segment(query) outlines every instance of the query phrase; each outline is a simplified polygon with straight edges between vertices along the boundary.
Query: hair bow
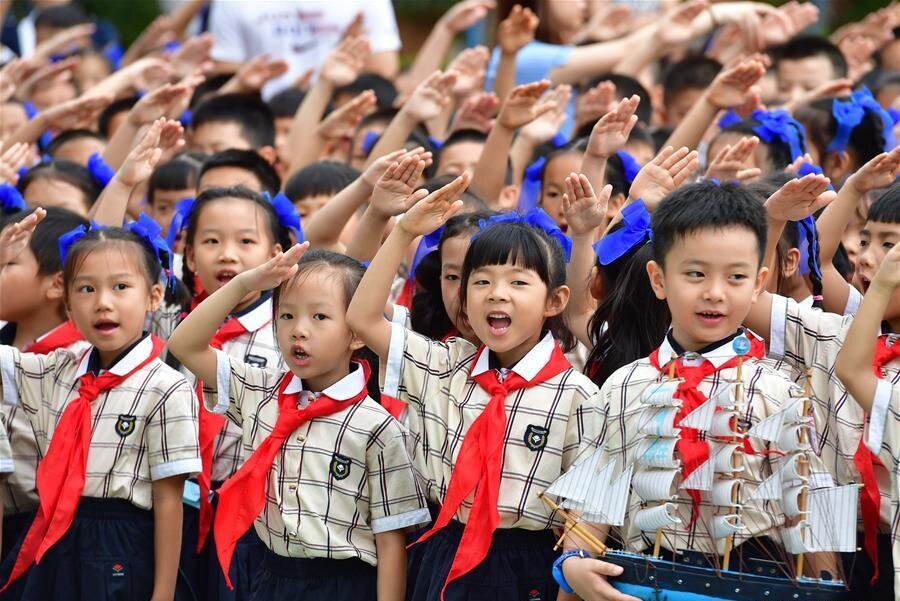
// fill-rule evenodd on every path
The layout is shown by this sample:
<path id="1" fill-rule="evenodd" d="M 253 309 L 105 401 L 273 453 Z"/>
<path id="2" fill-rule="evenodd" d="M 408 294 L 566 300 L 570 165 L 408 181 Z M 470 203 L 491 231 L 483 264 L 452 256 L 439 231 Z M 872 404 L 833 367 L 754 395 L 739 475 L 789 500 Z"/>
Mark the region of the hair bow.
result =
<path id="1" fill-rule="evenodd" d="M 887 110 L 889 116 L 890 116 L 893 121 L 894 125 L 900 124 L 900 109 L 892 107 Z"/>
<path id="2" fill-rule="evenodd" d="M 429 254 L 438 248 L 444 229 L 443 225 L 432 232 L 423 236 L 421 238 L 409 270 L 408 279 L 413 279 L 417 269 L 422 260 Z"/>
<path id="3" fill-rule="evenodd" d="M 113 71 L 117 71 L 122 67 L 121 63 L 124 56 L 124 50 L 120 44 L 116 42 L 110 42 L 103 50 L 103 54 L 112 67 Z"/>
<path id="4" fill-rule="evenodd" d="M 434 149 L 439 150 L 443 147 L 444 142 L 441 140 L 437 138 L 432 136 L 428 136 L 428 140 Z"/>
<path id="5" fill-rule="evenodd" d="M 637 175 L 640 171 L 641 167 L 631 154 L 623 150 L 620 150 L 616 153 L 620 160 L 621 160 L 624 178 L 629 185 L 632 184 Z"/>
<path id="6" fill-rule="evenodd" d="M 882 121 L 883 152 L 889 152 L 896 146 L 896 142 L 893 130 L 894 122 L 893 118 L 883 108 L 872 95 L 870 90 L 866 86 L 862 86 L 861 88 L 852 92 L 851 97 L 852 101 L 862 107 L 867 111 L 874 113 Z"/>
<path id="7" fill-rule="evenodd" d="M 365 135 L 362 142 L 362 150 L 367 156 L 372 150 L 380 138 L 380 134 L 373 131 L 368 131 Z"/>
<path id="8" fill-rule="evenodd" d="M 807 175 L 814 174 L 820 175 L 824 173 L 821 167 L 812 163 L 810 163 L 804 160 L 800 164 L 797 173 L 798 177 L 803 177 Z M 833 186 L 829 183 L 828 187 L 827 189 L 832 191 L 834 190 Z"/>
<path id="9" fill-rule="evenodd" d="M 19 182 L 20 181 L 26 176 L 30 169 L 31 168 L 27 166 L 23 166 L 18 169 L 17 174 L 19 178 Z"/>
<path id="10" fill-rule="evenodd" d="M 115 172 L 105 161 L 100 153 L 95 152 L 88 158 L 87 167 L 93 178 L 104 188 L 114 176 Z"/>
<path id="11" fill-rule="evenodd" d="M 185 109 L 181 115 L 178 120 L 184 128 L 190 128 L 192 121 L 192 113 L 191 109 Z"/>
<path id="12" fill-rule="evenodd" d="M 19 190 L 11 184 L 3 182 L 0 186 L 0 206 L 3 214 L 9 214 L 20 211 L 27 209 L 26 204 Z"/>
<path id="13" fill-rule="evenodd" d="M 865 108 L 854 101 L 852 97 L 848 100 L 835 98 L 832 103 L 832 115 L 837 125 L 836 132 L 834 137 L 827 147 L 827 152 L 841 152 L 845 150 L 849 142 L 849 139 L 853 131 L 862 121 L 865 116 Z"/>
<path id="14" fill-rule="evenodd" d="M 500 214 L 479 220 L 479 229 L 483 230 L 492 225 L 503 223 L 523 223 L 542 230 L 551 237 L 557 240 L 562 248 L 566 263 L 571 259 L 572 243 L 571 239 L 566 236 L 551 217 L 542 209 L 536 207 L 523 214 L 512 212 Z"/>
<path id="15" fill-rule="evenodd" d="M 83 225 L 78 226 L 72 230 L 60 236 L 58 243 L 59 254 L 62 264 L 65 264 L 71 247 L 75 243 L 86 235 L 88 231 L 102 227 L 91 221 L 89 226 Z"/>
<path id="16" fill-rule="evenodd" d="M 723 130 L 727 128 L 737 124 L 741 122 L 742 118 L 736 112 L 732 110 L 727 110 L 719 120 L 717 124 L 720 130 Z"/>
<path id="17" fill-rule="evenodd" d="M 130 223 L 124 227 L 141 238 L 153 251 L 159 263 L 163 269 L 167 288 L 174 290 L 176 279 L 173 266 L 173 254 L 169 246 L 161 236 L 162 229 L 157 222 L 142 212 L 136 221 Z"/>
<path id="18" fill-rule="evenodd" d="M 792 117 L 786 110 L 780 109 L 769 111 L 758 109 L 753 111 L 751 118 L 759 123 L 752 131 L 766 144 L 770 144 L 776 140 L 789 146 L 791 161 L 805 153 L 805 131 L 802 125 Z"/>
<path id="19" fill-rule="evenodd" d="M 169 247 L 174 249 L 177 236 L 180 231 L 186 227 L 189 217 L 193 209 L 195 201 L 194 197 L 186 197 L 176 203 L 174 213 L 167 232 L 166 241 Z"/>
<path id="20" fill-rule="evenodd" d="M 601 265 L 609 265 L 623 256 L 639 245 L 648 241 L 652 241 L 651 217 L 641 199 L 626 206 L 622 211 L 623 227 L 606 235 L 594 245 L 594 249 L 600 260 Z"/>
<path id="21" fill-rule="evenodd" d="M 299 214 L 291 201 L 287 196 L 280 192 L 273 197 L 266 191 L 262 193 L 265 198 L 272 206 L 277 216 L 281 226 L 290 230 L 295 234 L 297 241 L 302 243 L 304 240 L 301 219 Z"/>
<path id="22" fill-rule="evenodd" d="M 542 156 L 531 163 L 525 170 L 518 200 L 518 210 L 524 212 L 529 211 L 536 207 L 541 189 L 541 178 L 546 161 L 546 157 Z"/>
<path id="23" fill-rule="evenodd" d="M 562 132 L 558 132 L 551 138 L 550 142 L 554 148 L 558 149 L 568 143 L 568 138 Z"/>

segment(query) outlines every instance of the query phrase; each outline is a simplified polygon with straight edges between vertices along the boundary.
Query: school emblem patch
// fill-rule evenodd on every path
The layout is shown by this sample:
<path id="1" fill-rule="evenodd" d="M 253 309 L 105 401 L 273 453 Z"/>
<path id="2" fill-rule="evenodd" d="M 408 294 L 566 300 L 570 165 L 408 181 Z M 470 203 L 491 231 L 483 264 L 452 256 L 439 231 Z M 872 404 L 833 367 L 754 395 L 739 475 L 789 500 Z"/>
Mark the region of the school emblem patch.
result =
<path id="1" fill-rule="evenodd" d="M 112 566 L 112 571 L 111 576 L 116 577 L 125 577 L 125 568 L 121 563 L 117 563 Z"/>
<path id="2" fill-rule="evenodd" d="M 135 429 L 136 416 L 132 415 L 120 414 L 115 425 L 115 430 L 118 435 L 124 438 L 133 433 Z"/>
<path id="3" fill-rule="evenodd" d="M 330 464 L 330 474 L 337 480 L 342 480 L 348 477 L 350 473 L 351 459 L 335 452 Z"/>
<path id="4" fill-rule="evenodd" d="M 261 356 L 252 354 L 247 354 L 245 357 L 245 363 L 258 368 L 265 368 L 267 364 L 267 359 Z"/>
<path id="5" fill-rule="evenodd" d="M 543 450 L 546 445 L 549 432 L 548 428 L 535 425 L 529 425 L 526 430 L 524 440 L 526 446 L 529 450 L 537 452 Z"/>

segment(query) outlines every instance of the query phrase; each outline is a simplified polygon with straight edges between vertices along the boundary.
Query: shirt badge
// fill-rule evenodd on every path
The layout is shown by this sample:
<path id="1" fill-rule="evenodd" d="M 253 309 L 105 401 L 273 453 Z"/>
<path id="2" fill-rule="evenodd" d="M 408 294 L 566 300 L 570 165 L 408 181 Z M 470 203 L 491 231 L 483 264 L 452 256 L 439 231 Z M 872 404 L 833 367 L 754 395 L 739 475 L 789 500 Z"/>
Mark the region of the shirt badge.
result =
<path id="1" fill-rule="evenodd" d="M 120 414 L 115 425 L 115 431 L 119 436 L 124 438 L 133 433 L 135 429 L 136 417 L 135 415 Z"/>
<path id="2" fill-rule="evenodd" d="M 265 368 L 267 364 L 267 359 L 261 356 L 252 354 L 247 354 L 244 359 L 245 363 L 258 368 Z"/>
<path id="3" fill-rule="evenodd" d="M 549 432 L 548 428 L 535 425 L 528 425 L 525 433 L 524 440 L 526 446 L 529 450 L 537 452 L 543 450 L 546 445 Z"/>
<path id="4" fill-rule="evenodd" d="M 342 480 L 348 477 L 350 473 L 351 460 L 349 458 L 337 453 L 335 453 L 332 458 L 330 465 L 330 474 L 337 480 Z"/>

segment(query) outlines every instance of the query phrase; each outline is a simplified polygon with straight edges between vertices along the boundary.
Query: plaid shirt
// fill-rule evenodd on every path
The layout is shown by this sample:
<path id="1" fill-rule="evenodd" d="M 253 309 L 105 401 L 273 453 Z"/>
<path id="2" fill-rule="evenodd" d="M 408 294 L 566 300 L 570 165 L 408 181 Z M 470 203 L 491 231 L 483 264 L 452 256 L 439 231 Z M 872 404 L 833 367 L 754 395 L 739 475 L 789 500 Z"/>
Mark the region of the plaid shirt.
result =
<path id="1" fill-rule="evenodd" d="M 873 401 L 872 416 L 867 444 L 872 451 L 878 455 L 892 475 L 891 493 L 891 525 L 895 591 L 900 591 L 900 386 L 882 379 L 878 383 Z M 876 419 L 884 423 L 880 429 L 875 427 Z"/>
<path id="2" fill-rule="evenodd" d="M 803 372 L 810 371 L 809 384 L 811 389 L 816 429 L 814 433 L 813 448 L 827 469 L 839 484 L 862 481 L 853 460 L 863 435 L 865 416 L 862 409 L 849 394 L 834 372 L 834 366 L 852 320 L 852 315 L 842 316 L 802 307 L 791 299 L 773 295 L 769 355 Z M 876 465 L 875 472 L 882 498 L 881 509 L 881 522 L 886 532 L 890 523 L 890 472 Z M 886 381 L 894 383 L 900 381 L 900 361 L 894 360 L 883 367 Z M 877 425 L 877 418 L 873 423 L 873 430 L 884 429 Z"/>
<path id="3" fill-rule="evenodd" d="M 644 437 L 638 433 L 638 421 L 645 404 L 641 402 L 641 394 L 649 385 L 667 380 L 667 374 L 658 370 L 646 357 L 619 369 L 608 378 L 601 390 L 601 409 L 603 429 L 599 443 L 605 446 L 610 459 L 616 459 L 619 471 L 634 463 L 636 450 Z M 740 419 L 745 431 L 760 420 L 780 409 L 782 402 L 792 397 L 799 397 L 803 393 L 790 380 L 753 358 L 748 358 L 742 365 L 743 407 L 738 407 Z M 713 516 L 731 513 L 729 509 L 713 505 L 708 499 L 708 493 L 701 493 L 700 515 L 691 527 L 692 500 L 680 487 L 675 502 L 682 525 L 674 529 L 663 529 L 662 546 L 670 550 L 692 550 L 710 554 L 720 554 L 709 534 Z M 780 541 L 779 529 L 784 523 L 784 517 L 777 502 L 745 501 L 741 515 L 747 528 L 735 535 L 735 546 L 754 536 L 767 536 Z M 654 544 L 654 534 L 642 532 L 631 524 L 632 514 L 643 506 L 640 497 L 633 492 L 623 528 L 626 549 L 640 551 Z M 744 454 L 742 458 L 744 470 L 738 474 L 741 481 L 750 485 L 750 491 L 773 472 L 768 454 Z M 708 398 L 737 379 L 737 371 L 735 367 L 722 369 L 705 378 L 698 387 Z M 702 354 L 703 359 L 718 367 L 734 357 L 731 340 Z M 673 354 L 668 335 L 659 351 L 660 363 Z M 750 439 L 755 451 L 765 450 L 762 441 Z"/>
<path id="4" fill-rule="evenodd" d="M 375 541 L 376 534 L 430 521 L 424 498 L 417 484 L 406 448 L 402 428 L 379 404 L 368 397 L 332 415 L 316 418 L 300 426 L 285 442 L 274 460 L 267 482 L 266 505 L 255 523 L 256 531 L 268 548 L 279 555 L 298 558 L 358 558 L 372 565 L 377 563 Z M 248 457 L 274 429 L 278 415 L 278 386 L 284 376 L 293 378 L 284 391 L 289 394 L 303 390 L 301 381 L 293 375 L 255 368 L 218 350 L 217 406 L 210 406 L 211 397 L 204 397 L 208 407 L 242 426 L 243 446 Z M 353 398 L 366 386 L 362 370 L 358 368 L 322 393 L 337 401 Z"/>
<path id="5" fill-rule="evenodd" d="M 500 518 L 499 528 L 549 529 L 562 523 L 537 496 L 571 466 L 580 451 L 589 447 L 599 428 L 595 422 L 599 397 L 597 387 L 584 375 L 570 369 L 536 386 L 514 391 L 505 400 L 507 423 L 498 507 Z M 396 390 L 396 397 L 408 403 L 410 432 L 418 447 L 415 457 L 417 471 L 426 483 L 426 495 L 439 504 L 445 495 L 463 439 L 470 426 L 488 404 L 491 396 L 474 382 L 472 377 L 489 369 L 489 350 L 480 350 L 462 338 L 452 338 L 444 342 L 435 342 L 393 323 L 392 334 L 384 381 L 385 390 Z M 549 333 L 511 369 L 529 381 L 547 364 L 555 343 Z M 455 519 L 465 523 L 472 504 L 469 498 L 460 507 Z"/>
<path id="6" fill-rule="evenodd" d="M 152 509 L 152 481 L 177 475 L 199 473 L 200 465 L 197 426 L 197 402 L 190 387 L 181 375 L 156 358 L 118 386 L 102 393 L 91 405 L 92 431 L 83 496 L 124 499 L 142 509 Z M 23 353 L 12 347 L 0 345 L 0 371 L 4 403 L 18 406 L 30 421 L 36 435 L 40 453 L 45 454 L 57 423 L 68 403 L 78 397 L 78 379 L 87 372 L 95 351 L 84 352 L 80 357 L 66 350 L 58 350 L 46 355 Z M 150 355 L 152 345 L 151 338 L 145 337 L 109 368 L 112 373 L 125 374 Z"/>

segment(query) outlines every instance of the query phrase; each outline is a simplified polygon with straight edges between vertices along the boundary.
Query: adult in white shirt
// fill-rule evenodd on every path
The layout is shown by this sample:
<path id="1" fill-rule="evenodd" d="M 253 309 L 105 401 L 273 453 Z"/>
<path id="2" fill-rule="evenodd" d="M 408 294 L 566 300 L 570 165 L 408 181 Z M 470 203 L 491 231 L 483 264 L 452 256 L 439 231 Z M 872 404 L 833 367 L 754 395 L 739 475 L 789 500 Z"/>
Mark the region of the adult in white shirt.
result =
<path id="1" fill-rule="evenodd" d="M 372 53 L 365 69 L 392 79 L 398 71 L 400 40 L 391 0 L 213 0 L 210 11 L 209 28 L 214 37 L 212 57 L 222 69 L 236 69 L 244 62 L 263 53 L 269 53 L 273 59 L 282 59 L 288 62 L 289 70 L 282 76 L 268 83 L 263 89 L 263 96 L 267 98 L 288 86 L 309 69 L 318 70 L 328 54 L 338 43 L 342 34 L 358 13 L 363 15 L 363 29 L 369 37 Z"/>

